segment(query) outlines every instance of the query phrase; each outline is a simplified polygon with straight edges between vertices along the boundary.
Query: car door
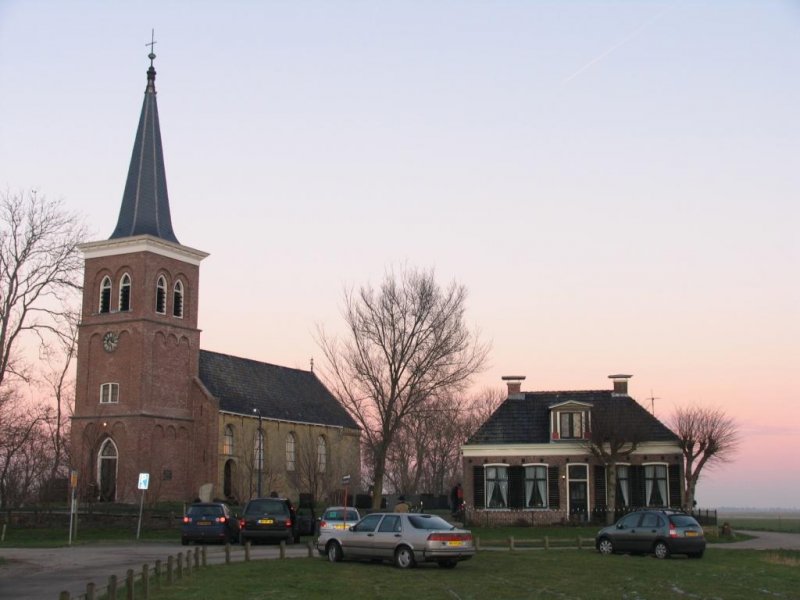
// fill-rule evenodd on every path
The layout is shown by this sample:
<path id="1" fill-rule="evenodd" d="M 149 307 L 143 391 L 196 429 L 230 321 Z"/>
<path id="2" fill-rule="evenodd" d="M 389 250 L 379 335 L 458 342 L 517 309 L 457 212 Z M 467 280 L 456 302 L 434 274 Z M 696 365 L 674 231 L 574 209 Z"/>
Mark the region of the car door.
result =
<path id="1" fill-rule="evenodd" d="M 641 517 L 641 513 L 632 513 L 622 518 L 617 524 L 613 537 L 613 542 L 614 546 L 617 551 L 635 551 L 636 538 L 636 534 Z"/>
<path id="2" fill-rule="evenodd" d="M 639 552 L 649 552 L 652 548 L 654 542 L 659 533 L 660 527 L 663 527 L 663 521 L 660 516 L 655 513 L 644 513 L 640 523 L 633 536 L 633 546 L 632 550 Z"/>
<path id="3" fill-rule="evenodd" d="M 395 547 L 402 537 L 402 520 L 400 515 L 386 515 L 380 523 L 375 533 L 374 544 L 376 551 L 378 557 L 385 559 L 392 559 Z"/>
<path id="4" fill-rule="evenodd" d="M 370 557 L 375 550 L 375 531 L 384 514 L 379 513 L 369 515 L 365 517 L 354 526 L 351 531 L 347 531 L 342 537 L 342 547 L 346 556 L 357 557 Z"/>

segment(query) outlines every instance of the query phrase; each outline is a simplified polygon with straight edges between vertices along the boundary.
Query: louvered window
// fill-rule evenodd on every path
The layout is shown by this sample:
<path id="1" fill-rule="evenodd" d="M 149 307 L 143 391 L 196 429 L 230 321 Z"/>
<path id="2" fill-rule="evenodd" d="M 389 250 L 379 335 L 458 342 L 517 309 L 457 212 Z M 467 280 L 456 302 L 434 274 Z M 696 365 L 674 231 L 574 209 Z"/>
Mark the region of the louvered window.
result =
<path id="1" fill-rule="evenodd" d="M 101 285 L 99 305 L 99 313 L 110 313 L 111 289 L 111 279 L 107 276 L 102 279 Z"/>
<path id="2" fill-rule="evenodd" d="M 120 283 L 119 298 L 119 308 L 120 312 L 128 312 L 131 308 L 131 278 L 127 273 L 123 275 Z"/>
<path id="3" fill-rule="evenodd" d="M 166 314 L 166 279 L 162 276 L 160 276 L 157 281 L 156 292 L 156 304 L 155 309 L 158 314 Z"/>
<path id="4" fill-rule="evenodd" d="M 176 281 L 173 292 L 173 316 L 180 318 L 184 317 L 183 316 L 184 310 L 184 296 L 183 285 L 181 281 Z"/>

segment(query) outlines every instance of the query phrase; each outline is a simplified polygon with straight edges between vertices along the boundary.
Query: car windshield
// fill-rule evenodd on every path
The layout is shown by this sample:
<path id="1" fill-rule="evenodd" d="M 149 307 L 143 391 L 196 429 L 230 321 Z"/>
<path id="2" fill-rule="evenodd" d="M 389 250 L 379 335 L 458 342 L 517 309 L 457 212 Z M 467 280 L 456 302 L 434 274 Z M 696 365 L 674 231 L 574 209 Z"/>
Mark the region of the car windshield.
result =
<path id="1" fill-rule="evenodd" d="M 409 515 L 408 520 L 411 525 L 416 529 L 433 530 L 449 530 L 454 529 L 454 526 L 438 516 L 428 515 Z"/>
<path id="2" fill-rule="evenodd" d="M 346 516 L 344 510 L 330 510 L 325 513 L 323 519 L 332 521 L 337 520 L 357 521 L 359 518 L 358 514 L 354 511 L 350 510 L 347 511 Z"/>
<path id="3" fill-rule="evenodd" d="M 222 507 L 218 506 L 205 506 L 201 505 L 199 506 L 191 506 L 189 509 L 187 514 L 190 516 L 218 516 L 223 515 L 223 511 Z"/>
<path id="4" fill-rule="evenodd" d="M 671 522 L 678 527 L 699 527 L 698 522 L 692 517 L 688 515 L 673 515 L 669 517 Z"/>
<path id="5" fill-rule="evenodd" d="M 289 515 L 285 502 L 278 500 L 268 499 L 251 501 L 247 506 L 245 513 L 249 515 L 254 514 L 262 514 L 285 515 Z"/>

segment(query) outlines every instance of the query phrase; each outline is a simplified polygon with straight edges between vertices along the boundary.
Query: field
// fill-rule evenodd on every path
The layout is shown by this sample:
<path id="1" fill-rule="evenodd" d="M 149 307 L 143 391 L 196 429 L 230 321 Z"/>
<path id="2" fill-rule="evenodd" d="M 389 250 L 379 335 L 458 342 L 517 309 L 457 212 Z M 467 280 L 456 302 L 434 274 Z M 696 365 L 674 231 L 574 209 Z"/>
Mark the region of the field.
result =
<path id="1" fill-rule="evenodd" d="M 208 600 L 222 598 L 253 600 L 272 598 L 412 599 L 419 600 L 444 598 L 473 599 L 628 599 L 655 600 L 685 598 L 718 598 L 728 600 L 759 598 L 797 598 L 800 587 L 800 552 L 727 551 L 712 547 L 702 560 L 693 561 L 681 558 L 660 561 L 651 557 L 633 556 L 602 556 L 591 550 L 518 551 L 512 552 L 483 551 L 470 561 L 461 564 L 454 570 L 442 570 L 435 566 L 423 566 L 404 572 L 387 564 L 345 563 L 332 564 L 321 558 L 255 562 L 205 568 L 151 596 L 156 600 Z"/>
<path id="2" fill-rule="evenodd" d="M 771 513 L 766 514 L 754 513 L 737 513 L 720 515 L 718 519 L 720 527 L 724 522 L 728 522 L 734 530 L 741 529 L 745 530 L 766 531 L 771 531 L 791 533 L 800 533 L 800 513 L 792 512 L 784 516 Z"/>

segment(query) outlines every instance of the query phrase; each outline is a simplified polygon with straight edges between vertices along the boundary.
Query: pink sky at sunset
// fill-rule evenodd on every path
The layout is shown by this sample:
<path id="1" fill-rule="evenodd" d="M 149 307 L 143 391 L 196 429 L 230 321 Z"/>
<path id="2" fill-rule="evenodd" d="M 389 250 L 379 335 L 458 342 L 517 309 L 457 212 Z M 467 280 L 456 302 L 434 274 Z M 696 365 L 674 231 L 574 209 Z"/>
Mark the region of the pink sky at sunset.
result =
<path id="1" fill-rule="evenodd" d="M 744 439 L 735 461 L 703 475 L 697 495 L 700 506 L 800 507 L 800 393 L 800 215 L 799 122 L 800 6 L 793 2 L 351 2 L 110 3 L 0 0 L 0 184 L 13 191 L 34 188 L 84 215 L 96 239 L 108 238 L 116 222 L 144 89 L 150 28 L 155 28 L 158 100 L 173 224 L 180 243 L 211 253 L 202 265 L 200 320 L 203 348 L 300 368 L 323 359 L 314 339 L 317 325 L 339 328 L 343 288 L 378 282 L 388 268 L 405 264 L 434 269 L 442 285 L 454 279 L 469 289 L 468 320 L 492 346 L 489 368 L 475 380 L 475 387 L 502 387 L 501 375 L 527 375 L 523 390 L 607 389 L 609 373 L 632 373 L 631 394 L 665 420 L 677 406 L 695 403 L 722 408 L 737 419 Z"/>

